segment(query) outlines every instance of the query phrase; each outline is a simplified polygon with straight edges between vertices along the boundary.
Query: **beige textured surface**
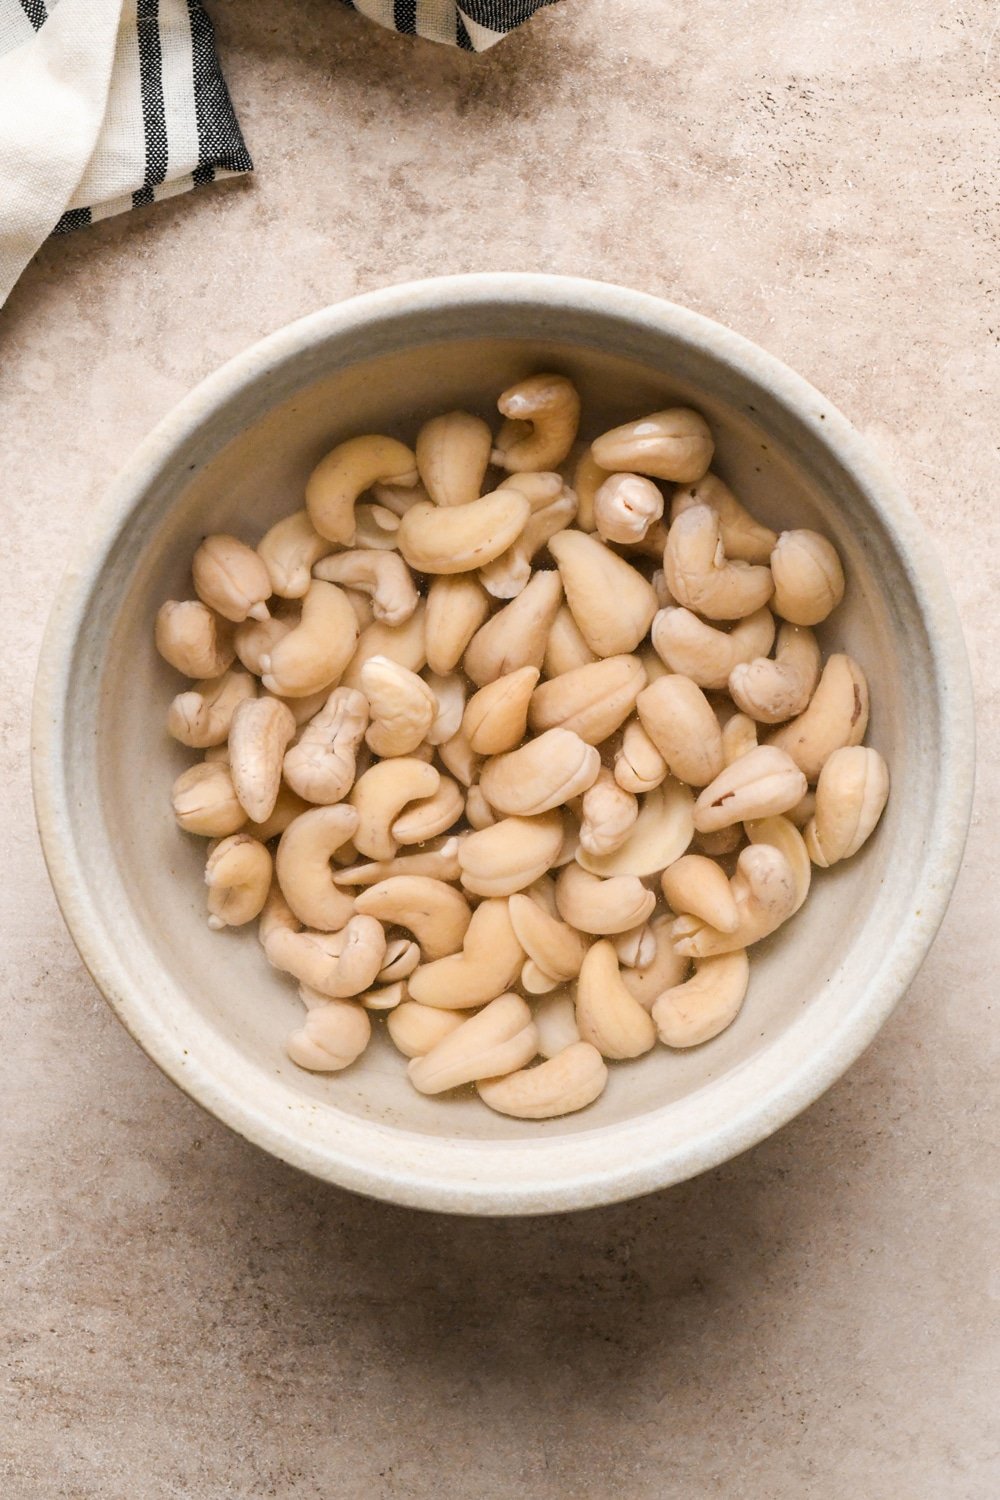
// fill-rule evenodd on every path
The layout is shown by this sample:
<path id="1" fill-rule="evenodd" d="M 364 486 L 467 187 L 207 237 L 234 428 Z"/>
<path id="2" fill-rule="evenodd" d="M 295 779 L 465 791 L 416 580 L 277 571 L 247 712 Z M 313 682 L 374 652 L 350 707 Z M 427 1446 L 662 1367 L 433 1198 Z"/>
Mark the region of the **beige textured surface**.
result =
<path id="1" fill-rule="evenodd" d="M 669 5 L 662 0 L 570 0 L 479 61 L 388 36 L 330 2 L 213 5 L 234 96 L 259 170 L 253 184 L 215 188 L 47 246 L 0 315 L 0 489 L 7 562 L 7 633 L 0 664 L 4 776 L 2 932 L 4 1154 L 0 1480 L 5 1500 L 45 1497 L 431 1497 L 730 1497 L 991 1500 L 1000 1490 L 994 1395 L 1000 1371 L 996 1087 L 998 700 L 988 669 L 997 654 L 997 117 L 1000 37 L 994 5 L 850 0 Z M 940 548 L 968 628 L 984 744 L 976 820 L 956 901 L 922 976 L 868 1055 L 823 1101 L 771 1142 L 695 1183 L 635 1204 L 560 1220 L 452 1221 L 390 1209 L 315 1185 L 232 1138 L 159 1077 L 118 1026 L 81 969 L 52 902 L 31 821 L 27 775 L 27 688 L 48 603 L 82 517 L 136 441 L 196 379 L 257 336 L 318 305 L 391 280 L 474 268 L 535 268 L 601 276 L 669 296 L 731 324 L 798 368 L 852 416 L 897 467 Z"/>

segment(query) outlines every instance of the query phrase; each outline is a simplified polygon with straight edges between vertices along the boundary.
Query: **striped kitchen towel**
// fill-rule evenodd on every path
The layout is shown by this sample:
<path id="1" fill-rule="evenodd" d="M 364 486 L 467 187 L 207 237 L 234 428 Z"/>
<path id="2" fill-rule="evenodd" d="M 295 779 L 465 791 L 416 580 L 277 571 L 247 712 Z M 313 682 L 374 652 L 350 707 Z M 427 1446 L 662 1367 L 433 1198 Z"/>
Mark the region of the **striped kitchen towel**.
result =
<path id="1" fill-rule="evenodd" d="M 47 235 L 74 229 L 132 207 L 164 199 L 209 182 L 253 169 L 218 61 L 211 22 L 200 0 L 0 0 L 0 304 Z M 344 0 L 351 8 L 390 29 L 473 51 L 483 51 L 553 0 Z"/>

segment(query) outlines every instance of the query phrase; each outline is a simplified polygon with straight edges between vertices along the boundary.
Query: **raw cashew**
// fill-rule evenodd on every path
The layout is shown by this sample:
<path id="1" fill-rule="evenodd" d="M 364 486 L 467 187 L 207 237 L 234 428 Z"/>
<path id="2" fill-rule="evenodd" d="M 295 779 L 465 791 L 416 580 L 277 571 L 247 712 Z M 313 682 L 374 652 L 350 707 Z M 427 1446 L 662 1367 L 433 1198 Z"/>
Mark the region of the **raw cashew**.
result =
<path id="1" fill-rule="evenodd" d="M 363 993 L 373 985 L 384 958 L 386 941 L 381 924 L 371 916 L 355 915 L 337 932 L 293 931 L 280 925 L 270 931 L 264 943 L 265 954 L 272 966 L 291 974 L 303 984 L 329 998 L 346 998 Z"/>
<path id="2" fill-rule="evenodd" d="M 421 875 L 444 881 L 456 881 L 460 876 L 460 867 L 458 861 L 459 835 L 453 835 L 436 843 L 432 842 L 417 852 L 407 853 L 382 861 L 375 861 L 338 870 L 334 876 L 335 884 L 349 886 L 368 886 L 398 875 Z"/>
<path id="3" fill-rule="evenodd" d="M 417 606 L 419 598 L 408 567 L 397 552 L 365 549 L 334 553 L 315 564 L 314 577 L 359 590 L 371 596 L 374 618 L 390 626 L 398 626 L 410 618 Z"/>
<path id="4" fill-rule="evenodd" d="M 391 1012 L 407 999 L 408 992 L 405 980 L 382 983 L 380 970 L 379 983 L 359 997 L 359 1002 L 366 1011 Z"/>
<path id="5" fill-rule="evenodd" d="M 549 630 L 562 600 L 562 583 L 558 570 L 536 571 L 528 584 L 517 596 L 476 631 L 465 651 L 463 665 L 466 673 L 479 688 L 523 666 L 541 667 Z"/>
<path id="6" fill-rule="evenodd" d="M 557 980 L 570 980 L 578 974 L 586 949 L 586 944 L 579 932 L 556 917 L 526 891 L 511 895 L 508 905 L 510 920 L 517 938 L 528 957 L 544 973 Z"/>
<path id="7" fill-rule="evenodd" d="M 742 713 L 737 713 L 728 718 L 722 728 L 722 737 L 724 762 L 727 767 L 757 747 L 757 722 Z"/>
<path id="8" fill-rule="evenodd" d="M 533 997 L 547 994 L 558 988 L 560 982 L 548 975 L 542 970 L 530 958 L 525 960 L 520 973 L 520 986 L 529 995 Z"/>
<path id="9" fill-rule="evenodd" d="M 565 804 L 591 786 L 597 778 L 601 763 L 599 751 L 570 730 L 553 728 L 529 741 L 518 749 L 490 759 L 483 767 L 480 780 L 483 793 L 491 807 L 502 813 L 529 816 L 542 813 Z"/>
<path id="10" fill-rule="evenodd" d="M 634 794 L 648 792 L 661 783 L 668 773 L 666 762 L 638 719 L 630 719 L 625 727 L 621 745 L 615 755 L 613 774 L 617 783 L 625 790 Z"/>
<path id="11" fill-rule="evenodd" d="M 353 544 L 355 549 L 393 552 L 397 548 L 400 518 L 394 511 L 377 504 L 357 504 L 354 511 L 355 529 Z"/>
<path id="12" fill-rule="evenodd" d="M 655 895 L 644 887 L 638 876 L 622 875 L 604 879 L 585 871 L 579 864 L 571 863 L 562 869 L 556 883 L 556 897 L 559 914 L 569 925 L 582 932 L 598 935 L 612 935 L 626 931 L 645 922 L 652 914 L 656 901 Z"/>
<path id="13" fill-rule="evenodd" d="M 332 541 L 348 545 L 352 543 L 356 530 L 354 507 L 359 496 L 375 482 L 407 486 L 417 482 L 416 457 L 409 448 L 392 438 L 375 435 L 364 435 L 347 440 L 333 449 L 312 472 L 306 484 L 306 505 L 311 523 L 320 535 Z"/>
<path id="14" fill-rule="evenodd" d="M 548 812 L 536 817 L 507 817 L 486 828 L 469 833 L 463 838 L 459 851 L 462 885 L 477 896 L 503 897 L 523 889 L 544 874 L 552 865 L 558 854 L 563 838 L 562 820 L 557 812 Z"/>
<path id="15" fill-rule="evenodd" d="M 236 627 L 233 634 L 233 643 L 236 656 L 245 668 L 256 676 L 261 676 L 264 669 L 261 663 L 264 656 L 270 654 L 276 645 L 294 629 L 297 619 L 291 607 L 285 607 L 278 612 L 270 614 L 265 620 L 249 618 Z"/>
<path id="16" fill-rule="evenodd" d="M 815 783 L 826 761 L 835 750 L 861 744 L 867 728 L 869 708 L 868 685 L 862 669 L 851 657 L 836 653 L 828 658 L 808 707 L 804 712 L 772 733 L 768 743 L 785 751 L 803 771 L 809 783 Z"/>
<path id="17" fill-rule="evenodd" d="M 740 916 L 727 876 L 721 866 L 714 860 L 701 855 L 687 853 L 662 871 L 661 885 L 666 902 L 677 915 L 689 914 L 700 918 L 706 923 L 724 932 L 734 932 L 739 924 Z"/>
<path id="18" fill-rule="evenodd" d="M 623 933 L 617 934 L 611 939 L 620 964 L 623 968 L 646 967 L 653 962 L 657 952 L 657 941 L 650 923 L 645 923 Z"/>
<path id="19" fill-rule="evenodd" d="M 265 843 L 281 834 L 293 819 L 309 809 L 310 804 L 282 782 L 279 786 L 274 806 L 268 818 L 260 822 L 251 821 L 246 824 L 243 831 L 250 834 L 261 842 Z"/>
<path id="20" fill-rule="evenodd" d="M 647 876 L 655 874 L 681 856 L 690 844 L 694 832 L 693 815 L 694 799 L 689 788 L 671 777 L 644 796 L 636 820 L 624 841 L 611 851 L 596 856 L 582 847 L 575 856 L 582 868 L 598 876 Z"/>
<path id="21" fill-rule="evenodd" d="M 403 1055 L 409 1058 L 420 1057 L 428 1052 L 447 1036 L 459 1028 L 468 1017 L 466 1013 L 459 1011 L 447 1011 L 408 1000 L 390 1012 L 387 1021 L 387 1029 L 394 1044 Z"/>
<path id="22" fill-rule="evenodd" d="M 756 520 L 742 505 L 730 489 L 715 475 L 708 473 L 699 481 L 682 487 L 675 491 L 671 509 L 671 522 L 686 511 L 698 505 L 708 505 L 719 516 L 722 544 L 727 557 L 756 564 L 768 564 L 778 538 L 776 533 Z"/>
<path id="23" fill-rule="evenodd" d="M 478 831 L 493 826 L 497 821 L 496 816 L 483 795 L 481 787 L 475 783 L 467 789 L 465 815 L 471 828 Z"/>
<path id="24" fill-rule="evenodd" d="M 568 607 L 561 604 L 554 618 L 546 645 L 543 666 L 544 675 L 550 679 L 564 673 L 596 661 L 596 656 L 587 645 Z"/>
<path id="25" fill-rule="evenodd" d="M 218 678 L 197 682 L 189 689 L 173 698 L 168 712 L 167 727 L 173 737 L 189 747 L 203 749 L 226 742 L 233 713 L 240 701 L 256 696 L 256 683 L 250 674 L 232 669 Z"/>
<path id="26" fill-rule="evenodd" d="M 525 955 L 512 926 L 506 899 L 485 899 L 475 910 L 463 943 L 462 952 L 421 965 L 409 979 L 411 999 L 445 1009 L 469 1009 L 482 1005 L 498 996 L 516 980 Z"/>
<path id="27" fill-rule="evenodd" d="M 593 513 L 597 531 L 605 542 L 631 544 L 642 540 L 655 522 L 662 516 L 664 508 L 664 496 L 655 483 L 637 474 L 617 473 L 609 476 L 602 484 L 595 495 Z"/>
<path id="28" fill-rule="evenodd" d="M 272 883 L 259 918 L 257 935 L 261 946 L 266 948 L 267 940 L 279 930 L 295 933 L 301 931 L 301 925 L 285 900 L 276 879 L 272 879 Z"/>
<path id="29" fill-rule="evenodd" d="M 619 848 L 631 832 L 639 813 L 639 805 L 635 796 L 620 787 L 612 774 L 606 767 L 602 767 L 594 784 L 583 794 L 580 830 L 580 848 L 589 855 L 600 857 Z"/>
<path id="30" fill-rule="evenodd" d="M 355 614 L 344 592 L 335 585 L 314 579 L 302 601 L 302 614 L 299 624 L 279 641 L 271 651 L 262 655 L 263 685 L 269 691 L 283 697 L 304 697 L 334 683 L 352 658 L 359 637 Z"/>
<path id="31" fill-rule="evenodd" d="M 355 901 L 334 883 L 330 861 L 334 851 L 353 837 L 359 821 L 357 811 L 346 803 L 335 806 L 312 808 L 292 821 L 281 836 L 275 860 L 275 872 L 283 894 L 291 910 L 304 926 L 323 932 L 337 931 L 345 926 L 355 910 Z"/>
<path id="32" fill-rule="evenodd" d="M 417 469 L 432 502 L 439 506 L 450 507 L 469 503 L 480 496 L 492 449 L 492 436 L 489 426 L 480 418 L 459 410 L 440 415 L 425 422 L 419 431 L 415 447 Z"/>
<path id="33" fill-rule="evenodd" d="M 212 850 L 206 864 L 205 879 L 208 890 L 209 927 L 215 930 L 241 925 L 256 918 L 264 906 L 271 885 L 272 863 L 270 854 L 262 843 L 245 833 L 237 833 L 226 838 Z"/>
<path id="34" fill-rule="evenodd" d="M 230 621 L 238 623 L 250 617 L 260 620 L 268 618 L 267 600 L 272 592 L 268 570 L 258 552 L 229 534 L 213 534 L 205 538 L 195 552 L 192 564 L 192 574 L 196 593 L 205 604 Z"/>
<path id="35" fill-rule="evenodd" d="M 581 454 L 574 469 L 572 487 L 577 495 L 578 503 L 576 523 L 580 530 L 591 533 L 596 529 L 594 510 L 597 491 L 610 476 L 611 471 L 603 469 L 595 460 L 588 444 Z"/>
<path id="36" fill-rule="evenodd" d="M 593 442 L 591 452 L 597 464 L 610 471 L 628 471 L 681 483 L 689 483 L 701 479 L 707 471 L 714 452 L 714 443 L 707 423 L 696 411 L 678 407 L 660 411 L 607 432 Z"/>
<path id="37" fill-rule="evenodd" d="M 472 914 L 468 903 L 460 892 L 442 880 L 412 875 L 402 875 L 383 880 L 361 892 L 353 903 L 357 911 L 377 918 L 386 925 L 399 926 L 411 931 L 418 942 L 424 960 L 434 960 L 460 951 Z"/>
<path id="38" fill-rule="evenodd" d="M 428 665 L 436 674 L 447 674 L 455 669 L 473 636 L 489 615 L 490 598 L 474 576 L 459 575 L 450 577 L 440 576 L 433 578 L 428 591 L 426 609 L 426 656 Z"/>
<path id="39" fill-rule="evenodd" d="M 374 622 L 374 613 L 371 600 L 369 596 L 355 589 L 348 588 L 344 590 L 355 614 L 359 631 L 363 631 Z"/>
<path id="40" fill-rule="evenodd" d="M 718 776 L 723 767 L 722 733 L 717 718 L 702 690 L 688 678 L 677 674 L 669 674 L 649 685 L 638 695 L 637 708 L 642 725 L 672 772 L 679 780 L 696 787 L 705 786 Z"/>
<path id="41" fill-rule="evenodd" d="M 421 482 L 407 487 L 385 484 L 376 481 L 370 487 L 370 492 L 379 506 L 400 518 L 415 504 L 428 501 L 430 496 Z"/>
<path id="42" fill-rule="evenodd" d="M 304 1069 L 322 1072 L 341 1071 L 355 1061 L 365 1049 L 370 1039 L 371 1027 L 368 1015 L 363 1007 L 348 1000 L 332 999 L 309 1009 L 302 1027 L 290 1033 L 286 1043 L 286 1050 L 291 1060 Z"/>
<path id="43" fill-rule="evenodd" d="M 574 385 L 564 376 L 546 373 L 532 376 L 505 390 L 497 401 L 497 408 L 506 419 L 497 438 L 492 461 L 510 472 L 557 469 L 571 451 L 579 424 L 580 400 Z"/>
<path id="44" fill-rule="evenodd" d="M 526 732 L 529 700 L 540 676 L 536 666 L 525 666 L 492 681 L 475 693 L 466 705 L 462 726 L 471 748 L 476 754 L 494 755 L 511 750 L 520 743 Z"/>
<path id="45" fill-rule="evenodd" d="M 570 730 L 592 745 L 599 745 L 622 725 L 634 708 L 638 695 L 646 683 L 646 674 L 641 662 L 634 655 L 613 655 L 570 670 L 537 687 L 531 699 L 528 718 L 532 728 L 536 733 L 557 727 Z"/>
<path id="46" fill-rule="evenodd" d="M 462 729 L 449 740 L 437 747 L 437 754 L 444 765 L 461 784 L 471 788 L 479 773 L 481 758 L 473 752 Z"/>
<path id="47" fill-rule="evenodd" d="M 689 961 L 677 954 L 674 948 L 671 931 L 673 918 L 668 915 L 662 915 L 652 919 L 648 926 L 654 942 L 654 956 L 646 966 L 623 968 L 620 978 L 629 992 L 648 1012 L 662 991 L 681 982 L 687 970 Z"/>
<path id="48" fill-rule="evenodd" d="M 827 539 L 814 531 L 801 529 L 781 532 L 771 555 L 771 568 L 774 581 L 774 610 L 793 625 L 811 626 L 823 621 L 842 600 L 845 588 L 845 579 L 837 551 Z"/>
<path id="49" fill-rule="evenodd" d="M 749 821 L 744 825 L 747 836 L 752 844 L 768 844 L 778 849 L 786 858 L 792 871 L 795 883 L 796 895 L 793 913 L 801 908 L 809 892 L 811 881 L 812 866 L 806 842 L 802 834 L 789 820 L 787 816 L 773 816 Z"/>
<path id="50" fill-rule="evenodd" d="M 274 697 L 246 698 L 234 709 L 229 732 L 229 767 L 237 797 L 251 819 L 258 824 L 269 818 L 274 808 L 282 776 L 282 766 L 286 748 L 296 732 L 295 720 L 287 706 Z"/>
<path id="51" fill-rule="evenodd" d="M 372 766 L 358 778 L 350 794 L 350 801 L 359 813 L 359 825 L 352 838 L 359 852 L 374 860 L 390 860 L 396 854 L 396 842 L 390 829 L 407 804 L 418 799 L 433 796 L 440 784 L 440 774 L 433 766 L 412 757 L 395 757 Z"/>
<path id="52" fill-rule="evenodd" d="M 439 507 L 429 503 L 415 505 L 401 519 L 398 534 L 398 544 L 403 557 L 418 572 L 450 575 L 477 569 L 501 555 L 522 532 L 530 514 L 530 503 L 514 490 L 500 490 L 459 506 Z"/>
<path id="53" fill-rule="evenodd" d="M 265 535 L 256 549 L 267 570 L 272 592 L 282 598 L 295 599 L 304 597 L 310 585 L 313 565 L 331 551 L 332 544 L 315 530 L 306 510 L 302 509 L 278 521 Z"/>
<path id="54" fill-rule="evenodd" d="M 375 656 L 383 656 L 415 673 L 419 672 L 426 664 L 425 643 L 425 608 L 422 602 L 407 621 L 396 627 L 377 621 L 363 631 L 342 678 L 341 686 L 359 689 L 364 665 Z"/>
<path id="55" fill-rule="evenodd" d="M 607 1080 L 607 1068 L 599 1052 L 585 1041 L 577 1041 L 536 1066 L 511 1073 L 506 1076 L 477 1082 L 477 1091 L 483 1102 L 496 1112 L 521 1119 L 547 1119 L 578 1111 L 596 1100 L 604 1090 Z"/>
<path id="56" fill-rule="evenodd" d="M 374 656 L 364 663 L 359 684 L 369 703 L 371 717 L 365 740 L 373 752 L 381 757 L 394 757 L 410 754 L 422 743 L 436 716 L 437 701 L 433 692 L 417 674 L 383 656 Z"/>
<path id="57" fill-rule="evenodd" d="M 688 677 L 705 690 L 724 690 L 737 664 L 750 662 L 755 658 L 766 657 L 774 640 L 775 624 L 770 610 L 764 607 L 738 621 L 729 632 L 717 629 L 699 618 L 687 608 L 669 607 L 659 611 L 654 619 L 651 632 L 652 643 L 658 654 L 671 671 Z"/>
<path id="58" fill-rule="evenodd" d="M 710 506 L 698 505 L 681 513 L 671 525 L 664 554 L 664 567 L 667 585 L 679 604 L 711 619 L 734 620 L 753 614 L 766 605 L 774 589 L 770 569 L 726 557 L 721 538 L 719 517 Z"/>
<path id="59" fill-rule="evenodd" d="M 379 984 L 394 983 L 409 977 L 421 961 L 421 949 L 417 942 L 407 938 L 396 938 L 388 941 L 384 960 L 378 976 Z"/>
<path id="60" fill-rule="evenodd" d="M 557 991 L 551 992 L 539 998 L 533 1006 L 532 1011 L 538 1035 L 538 1054 L 545 1059 L 552 1058 L 580 1041 L 576 1020 L 575 999 L 566 987 L 560 987 Z"/>
<path id="61" fill-rule="evenodd" d="M 515 542 L 498 557 L 480 569 L 479 576 L 484 586 L 493 597 L 507 599 L 515 597 L 527 584 L 531 575 L 531 561 L 540 550 L 558 532 L 568 526 L 575 516 L 577 505 L 576 495 L 563 484 L 559 474 L 525 474 L 512 476 L 501 484 L 497 494 L 511 488 L 524 495 L 532 506 L 532 511 L 523 530 Z M 530 482 L 543 481 L 548 481 L 541 502 L 536 501 Z"/>
<path id="62" fill-rule="evenodd" d="M 701 958 L 745 948 L 771 934 L 797 910 L 798 890 L 794 873 L 785 855 L 774 845 L 754 844 L 740 852 L 731 885 L 739 915 L 738 927 L 727 933 L 715 928 L 692 916 L 679 916 L 672 928 L 675 949 L 683 956 Z"/>
<path id="63" fill-rule="evenodd" d="M 733 700 L 743 712 L 759 722 L 774 724 L 782 722 L 804 712 L 810 701 L 820 675 L 821 659 L 818 643 L 811 629 L 784 622 L 780 628 L 774 660 L 768 659 L 767 648 L 754 659 L 735 664 L 730 673 L 728 685 Z"/>
<path id="64" fill-rule="evenodd" d="M 618 958 L 613 943 L 605 939 L 593 944 L 584 957 L 577 982 L 576 1001 L 577 1024 L 582 1041 L 592 1043 L 604 1057 L 615 1059 L 636 1057 L 650 1050 L 656 1039 L 656 1031 L 648 1013 L 624 985 L 620 974 Z"/>
<path id="65" fill-rule="evenodd" d="M 452 738 L 461 728 L 466 704 L 466 683 L 458 673 L 453 672 L 443 676 L 429 671 L 424 679 L 436 699 L 436 713 L 426 736 L 428 743 L 436 747 Z"/>
<path id="66" fill-rule="evenodd" d="M 429 1052 L 410 1061 L 408 1071 L 411 1082 L 421 1093 L 436 1094 L 482 1078 L 492 1078 L 521 1068 L 537 1055 L 537 1034 L 528 1006 L 522 998 L 514 994 L 502 994 L 433 1047 Z"/>
<path id="67" fill-rule="evenodd" d="M 687 982 L 665 990 L 654 1003 L 652 1013 L 661 1042 L 672 1048 L 684 1048 L 698 1045 L 718 1035 L 735 1020 L 744 1000 L 749 980 L 749 963 L 745 950 L 697 960 L 695 974 Z"/>
<path id="68" fill-rule="evenodd" d="M 428 840 L 451 829 L 462 815 L 465 807 L 465 797 L 459 785 L 449 777 L 441 776 L 437 790 L 431 796 L 414 801 L 391 825 L 391 836 L 400 845 L 424 844 Z"/>
<path id="69" fill-rule="evenodd" d="M 835 750 L 824 763 L 817 782 L 815 815 L 805 828 L 805 844 L 813 863 L 824 868 L 855 854 L 872 832 L 886 804 L 889 788 L 889 774 L 884 758 L 874 749 L 858 745 Z"/>
<path id="70" fill-rule="evenodd" d="M 764 745 L 751 750 L 723 770 L 700 794 L 694 806 L 694 826 L 700 832 L 707 833 L 752 819 L 768 817 L 783 813 L 794 807 L 807 790 L 805 777 L 790 756 L 773 745 Z"/>
<path id="71" fill-rule="evenodd" d="M 633 651 L 646 634 L 658 606 L 653 588 L 640 573 L 597 538 L 581 531 L 561 531 L 549 542 L 549 551 L 556 560 L 570 610 L 589 648 L 600 658 Z"/>
<path id="72" fill-rule="evenodd" d="M 155 623 L 155 643 L 157 651 L 174 668 L 189 677 L 197 679 L 212 679 L 221 676 L 231 665 L 235 655 L 231 626 L 199 600 L 183 602 L 168 600 L 159 608 Z"/>
<path id="73" fill-rule="evenodd" d="M 283 775 L 291 788 L 309 801 L 318 804 L 333 804 L 345 797 L 353 784 L 356 772 L 357 753 L 368 723 L 368 703 L 362 692 L 339 686 L 330 693 L 319 713 L 309 721 L 294 745 L 285 752 Z"/>
<path id="74" fill-rule="evenodd" d="M 696 832 L 691 845 L 695 850 L 712 858 L 719 858 L 736 852 L 743 844 L 743 829 L 739 824 L 709 833 Z"/>
<path id="75" fill-rule="evenodd" d="M 814 791 L 809 791 L 794 808 L 789 810 L 785 816 L 801 832 L 815 814 L 816 796 Z"/>

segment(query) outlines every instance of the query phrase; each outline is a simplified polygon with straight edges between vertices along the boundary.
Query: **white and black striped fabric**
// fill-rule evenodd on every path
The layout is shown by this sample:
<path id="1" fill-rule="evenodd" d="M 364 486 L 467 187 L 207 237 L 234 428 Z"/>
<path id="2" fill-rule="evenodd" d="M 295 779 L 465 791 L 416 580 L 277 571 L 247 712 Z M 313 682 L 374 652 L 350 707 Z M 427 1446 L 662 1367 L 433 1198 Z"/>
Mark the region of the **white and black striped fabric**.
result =
<path id="1" fill-rule="evenodd" d="M 344 0 L 345 4 L 380 24 L 403 34 L 409 34 L 476 52 L 487 50 L 543 7 L 554 4 L 557 0 L 459 0 L 378 0 Z"/>

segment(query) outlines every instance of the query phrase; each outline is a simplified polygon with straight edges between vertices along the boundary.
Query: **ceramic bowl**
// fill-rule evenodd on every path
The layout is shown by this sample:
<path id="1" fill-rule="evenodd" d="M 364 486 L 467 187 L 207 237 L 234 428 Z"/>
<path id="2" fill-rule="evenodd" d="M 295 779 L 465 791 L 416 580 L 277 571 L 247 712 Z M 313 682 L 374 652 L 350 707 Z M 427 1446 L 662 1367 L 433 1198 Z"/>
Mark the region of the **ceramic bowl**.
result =
<path id="1" fill-rule="evenodd" d="M 743 338 L 678 306 L 614 286 L 552 276 L 483 274 L 392 287 L 313 314 L 257 344 L 206 380 L 160 423 L 118 478 L 59 590 L 39 667 L 34 726 L 35 796 L 44 849 L 60 905 L 85 963 L 125 1026 L 167 1075 L 215 1116 L 258 1146 L 323 1179 L 378 1197 L 430 1209 L 483 1214 L 531 1213 L 601 1204 L 679 1182 L 754 1145 L 819 1096 L 862 1052 L 906 989 L 933 939 L 957 873 L 969 814 L 972 772 L 972 706 L 961 630 L 936 561 L 909 507 L 854 428 L 806 382 Z M 302 1013 L 293 984 L 269 968 L 252 931 L 209 932 L 204 915 L 204 842 L 179 834 L 170 815 L 169 785 L 192 757 L 165 734 L 164 713 L 180 679 L 153 652 L 153 616 L 164 598 L 190 596 L 189 560 L 204 533 L 226 529 L 255 541 L 274 519 L 300 506 L 307 472 L 334 442 L 361 431 L 390 431 L 411 439 L 425 416 L 460 405 L 494 415 L 497 392 L 540 367 L 566 371 L 581 388 L 588 434 L 667 404 L 691 404 L 706 415 L 718 440 L 715 467 L 765 522 L 822 529 L 839 547 L 849 582 L 845 602 L 821 632 L 824 646 L 856 655 L 869 676 L 873 709 L 869 739 L 890 763 L 893 793 L 878 831 L 858 857 L 823 874 L 795 922 L 754 950 L 750 991 L 737 1022 L 714 1042 L 685 1054 L 658 1048 L 638 1061 L 613 1066 L 607 1091 L 593 1107 L 563 1119 L 528 1123 L 497 1116 L 473 1097 L 422 1098 L 406 1083 L 404 1061 L 381 1034 L 359 1063 L 341 1075 L 309 1075 L 287 1060 L 282 1041 Z"/>

